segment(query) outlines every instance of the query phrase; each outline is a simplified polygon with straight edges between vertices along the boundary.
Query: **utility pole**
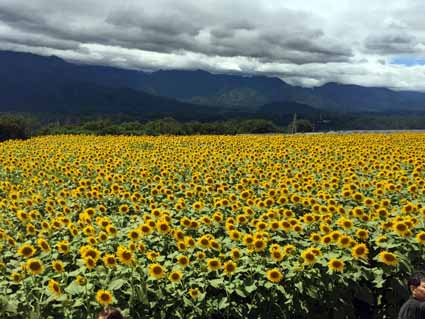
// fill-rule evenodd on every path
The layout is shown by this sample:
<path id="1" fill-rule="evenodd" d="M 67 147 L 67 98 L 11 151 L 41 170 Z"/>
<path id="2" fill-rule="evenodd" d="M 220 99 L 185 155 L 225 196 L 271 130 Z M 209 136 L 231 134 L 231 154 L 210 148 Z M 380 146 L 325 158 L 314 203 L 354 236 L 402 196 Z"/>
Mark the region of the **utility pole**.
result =
<path id="1" fill-rule="evenodd" d="M 297 115 L 298 114 L 294 113 L 292 125 L 292 134 L 295 134 L 297 131 L 296 123 L 297 119 Z"/>

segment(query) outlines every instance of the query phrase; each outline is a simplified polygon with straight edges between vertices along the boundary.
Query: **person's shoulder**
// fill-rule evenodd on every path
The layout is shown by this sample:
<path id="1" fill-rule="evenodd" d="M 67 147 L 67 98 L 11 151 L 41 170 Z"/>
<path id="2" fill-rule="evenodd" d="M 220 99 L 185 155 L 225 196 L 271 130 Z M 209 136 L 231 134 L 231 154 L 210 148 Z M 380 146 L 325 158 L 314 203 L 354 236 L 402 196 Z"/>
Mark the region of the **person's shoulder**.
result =
<path id="1" fill-rule="evenodd" d="M 407 308 L 412 308 L 420 310 L 420 312 L 425 314 L 425 301 L 414 299 L 416 298 L 409 298 L 406 302 L 405 304 Z"/>
<path id="2" fill-rule="evenodd" d="M 405 301 L 403 305 L 401 307 L 398 314 L 398 319 L 411 319 L 418 311 L 422 314 L 422 309 L 419 304 L 417 300 L 413 298 L 409 298 L 409 299 Z"/>
<path id="3" fill-rule="evenodd" d="M 408 306 L 409 305 L 420 305 L 421 303 L 420 301 L 412 297 L 409 298 L 409 299 L 405 301 L 404 305 Z"/>
<path id="4" fill-rule="evenodd" d="M 425 313 L 425 301 L 416 300 L 415 298 L 419 308 L 420 307 Z"/>

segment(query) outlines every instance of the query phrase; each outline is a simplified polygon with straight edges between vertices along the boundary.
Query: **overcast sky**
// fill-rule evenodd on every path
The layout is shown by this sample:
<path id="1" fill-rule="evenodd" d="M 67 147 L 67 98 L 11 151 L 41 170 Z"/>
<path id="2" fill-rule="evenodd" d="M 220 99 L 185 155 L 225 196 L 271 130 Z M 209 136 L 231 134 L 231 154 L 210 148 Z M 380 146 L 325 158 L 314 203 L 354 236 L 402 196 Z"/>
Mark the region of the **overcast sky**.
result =
<path id="1" fill-rule="evenodd" d="M 69 60 L 87 63 L 102 64 L 145 70 L 170 69 L 202 69 L 218 73 L 260 74 L 277 76 L 292 84 L 307 86 L 317 86 L 327 82 L 349 83 L 370 86 L 383 86 L 395 89 L 425 90 L 425 0 L 201 0 L 0 0 L 0 49 L 23 51 L 59 56 Z"/>

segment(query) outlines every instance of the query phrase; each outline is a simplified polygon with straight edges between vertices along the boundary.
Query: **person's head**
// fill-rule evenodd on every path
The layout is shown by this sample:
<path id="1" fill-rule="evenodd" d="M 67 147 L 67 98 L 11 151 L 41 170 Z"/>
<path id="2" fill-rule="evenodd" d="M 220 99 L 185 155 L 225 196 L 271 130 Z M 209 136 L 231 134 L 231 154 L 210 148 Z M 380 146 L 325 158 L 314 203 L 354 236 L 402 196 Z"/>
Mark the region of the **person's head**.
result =
<path id="1" fill-rule="evenodd" d="M 118 310 L 114 308 L 107 308 L 102 311 L 97 315 L 96 319 L 125 319 L 119 310 Z"/>
<path id="2" fill-rule="evenodd" d="M 409 278 L 407 283 L 410 291 L 413 297 L 418 300 L 425 301 L 425 273 L 423 272 L 416 272 Z"/>

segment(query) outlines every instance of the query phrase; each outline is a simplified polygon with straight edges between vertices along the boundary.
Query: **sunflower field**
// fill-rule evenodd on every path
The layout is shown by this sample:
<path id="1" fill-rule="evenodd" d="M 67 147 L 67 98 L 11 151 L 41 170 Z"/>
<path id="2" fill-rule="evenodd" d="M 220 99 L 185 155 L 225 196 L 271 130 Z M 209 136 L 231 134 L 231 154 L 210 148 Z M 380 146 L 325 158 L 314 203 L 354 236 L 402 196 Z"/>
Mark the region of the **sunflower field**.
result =
<path id="1" fill-rule="evenodd" d="M 145 137 L 81 136 L 51 136 L 34 138 L 24 141 L 9 141 L 0 143 L 0 318 L 94 318 L 95 314 L 108 305 L 120 308 L 128 319 L 145 318 L 356 318 L 365 314 L 373 318 L 395 318 L 399 308 L 408 295 L 404 280 L 413 270 L 424 270 L 425 244 L 425 134 L 415 133 L 389 134 L 238 136 Z"/>

